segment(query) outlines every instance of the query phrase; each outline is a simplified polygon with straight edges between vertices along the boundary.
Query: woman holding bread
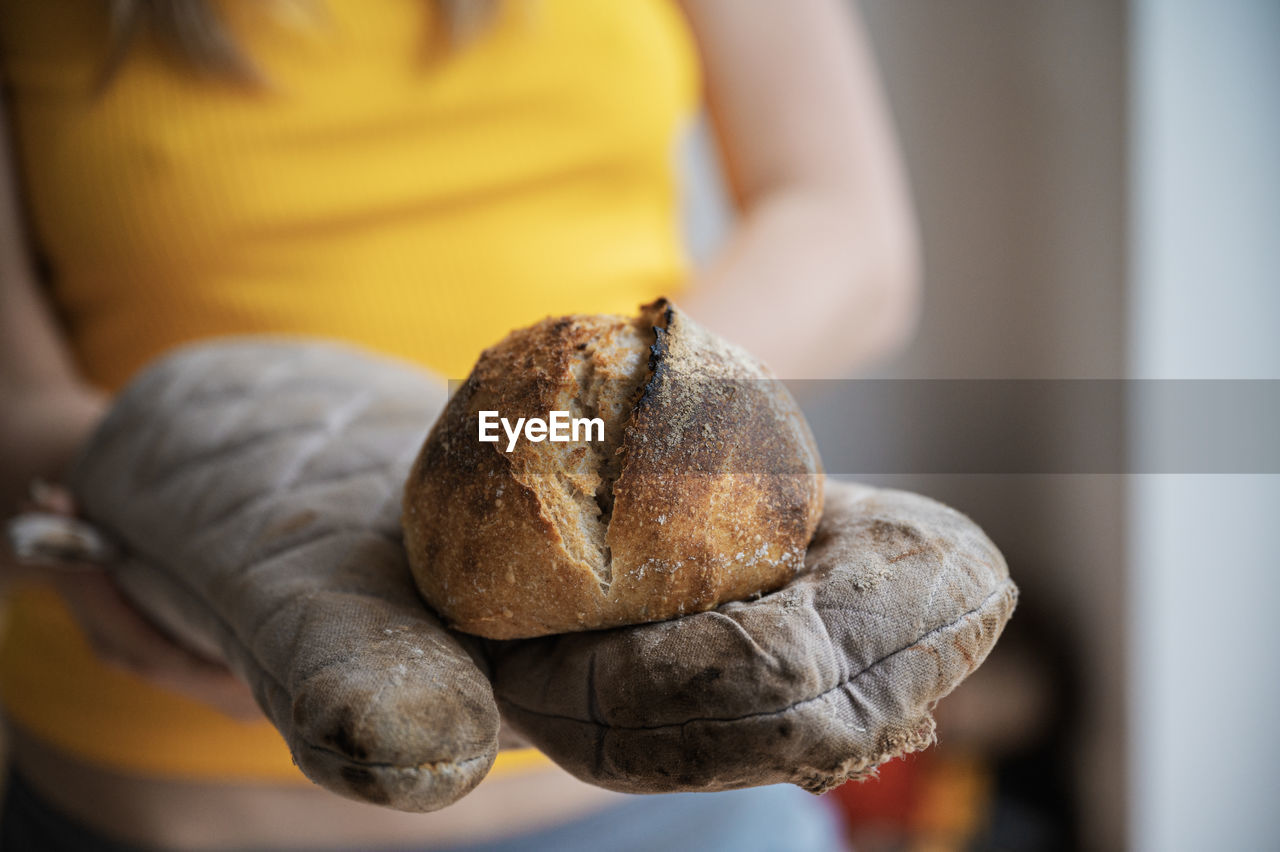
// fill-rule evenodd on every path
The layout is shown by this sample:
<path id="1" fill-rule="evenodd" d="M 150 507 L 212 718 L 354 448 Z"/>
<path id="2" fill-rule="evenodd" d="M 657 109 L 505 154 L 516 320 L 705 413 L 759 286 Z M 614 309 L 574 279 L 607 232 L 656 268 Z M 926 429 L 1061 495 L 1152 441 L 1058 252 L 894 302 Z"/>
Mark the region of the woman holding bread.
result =
<path id="1" fill-rule="evenodd" d="M 0 233 L 0 481 L 7 512 L 29 498 L 48 511 L 75 511 L 57 483 L 126 380 L 175 345 L 222 335 L 281 333 L 338 339 L 418 363 L 442 376 L 463 377 L 483 347 L 547 314 L 625 313 L 666 294 L 707 327 L 744 344 L 784 378 L 837 376 L 903 340 L 915 307 L 915 242 L 903 181 L 866 46 L 841 0 L 742 3 L 735 0 L 332 0 L 235 3 L 212 0 L 2 0 L 0 18 L 6 129 Z M 246 688 L 230 673 L 169 641 L 97 571 L 6 566 L 8 608 L 0 670 L 11 766 L 1 834 L 7 848 L 486 848 L 829 848 L 819 808 L 793 787 L 632 800 L 580 783 L 531 750 L 505 750 L 482 785 L 450 807 L 424 817 L 346 801 L 306 782 Z M 680 246 L 675 148 L 703 96 L 710 111 L 740 216 L 725 244 L 705 268 L 692 271 Z"/>

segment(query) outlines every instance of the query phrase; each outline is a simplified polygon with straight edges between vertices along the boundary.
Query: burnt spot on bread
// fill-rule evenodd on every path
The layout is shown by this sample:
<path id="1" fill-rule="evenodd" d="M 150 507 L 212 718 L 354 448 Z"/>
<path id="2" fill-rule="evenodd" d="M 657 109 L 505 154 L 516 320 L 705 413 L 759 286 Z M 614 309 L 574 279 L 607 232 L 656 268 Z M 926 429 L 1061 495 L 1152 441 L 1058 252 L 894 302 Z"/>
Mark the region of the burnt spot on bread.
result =
<path id="1" fill-rule="evenodd" d="M 637 411 L 652 406 L 659 388 L 666 378 L 667 368 L 667 357 L 670 351 L 669 338 L 669 331 L 674 315 L 674 307 L 666 298 L 661 298 L 641 308 L 640 317 L 645 318 L 651 317 L 651 330 L 655 340 L 650 346 L 646 381 L 642 383 L 640 392 L 633 404 L 633 410 Z"/>

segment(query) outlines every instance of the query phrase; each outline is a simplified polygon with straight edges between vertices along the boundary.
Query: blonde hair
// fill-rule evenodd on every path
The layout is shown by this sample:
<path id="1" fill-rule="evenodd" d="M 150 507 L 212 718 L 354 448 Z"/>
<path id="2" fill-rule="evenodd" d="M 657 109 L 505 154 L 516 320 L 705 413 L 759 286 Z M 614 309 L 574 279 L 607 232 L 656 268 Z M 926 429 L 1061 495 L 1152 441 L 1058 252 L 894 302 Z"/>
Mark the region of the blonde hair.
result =
<path id="1" fill-rule="evenodd" d="M 241 84 L 261 85 L 266 81 L 250 57 L 246 55 L 222 22 L 211 0 L 108 0 L 112 34 L 111 46 L 101 77 L 102 85 L 109 83 L 119 69 L 133 44 L 142 32 L 149 31 L 164 49 L 195 70 Z M 447 47 L 456 47 L 464 44 L 483 30 L 492 18 L 499 0 L 423 0 L 432 4 L 442 25 L 437 32 Z M 281 5 L 311 8 L 315 0 L 271 0 Z"/>

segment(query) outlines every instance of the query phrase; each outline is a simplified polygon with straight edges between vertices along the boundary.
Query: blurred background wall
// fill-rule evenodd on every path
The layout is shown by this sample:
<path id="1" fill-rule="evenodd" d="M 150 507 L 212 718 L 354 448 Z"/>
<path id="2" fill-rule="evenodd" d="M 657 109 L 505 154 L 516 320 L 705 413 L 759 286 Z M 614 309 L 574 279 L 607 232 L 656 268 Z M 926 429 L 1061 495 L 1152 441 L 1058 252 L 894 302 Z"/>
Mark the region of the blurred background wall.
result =
<path id="1" fill-rule="evenodd" d="M 874 374 L 902 378 L 1030 379 L 1119 378 L 1125 374 L 1127 12 L 1124 3 L 1105 0 L 971 0 L 943 3 L 915 0 L 864 0 L 860 5 L 877 55 L 908 165 L 923 237 L 926 291 L 921 325 L 909 350 Z M 1068 733 L 1079 844 L 1090 849 L 1121 849 L 1125 828 L 1124 694 L 1124 479 L 1117 475 L 885 475 L 875 480 L 931 495 L 973 516 L 1000 546 L 1023 593 L 1022 615 L 1039 619 L 1070 648 L 1081 676 L 1072 685 L 1076 714 Z M 1054 439 L 1071 441 L 1069 420 Z M 1046 459 L 1060 450 L 1045 443 Z"/>
<path id="2" fill-rule="evenodd" d="M 865 374 L 882 378 L 1280 378 L 1280 4 L 1270 0 L 858 0 L 880 67 L 907 162 L 923 236 L 926 294 L 919 332 L 905 353 Z M 1280 717 L 1280 643 L 1272 637 L 1280 605 L 1280 548 L 1272 531 L 1280 518 L 1280 476 L 1065 474 L 862 475 L 855 478 L 927 493 L 972 515 L 1001 547 L 1024 594 L 1014 621 L 1035 619 L 1069 651 L 1056 698 L 1071 704 L 1071 723 L 1059 731 L 1069 772 L 1071 844 L 1089 850 L 1262 849 L 1280 844 L 1280 748 L 1273 721 Z M 699 254 L 713 244 L 725 221 L 704 138 L 692 161 L 696 175 L 691 238 Z M 1043 440 L 1046 460 L 1084 438 L 1068 417 Z M 1164 426 L 1136 412 L 1127 438 L 1137 454 Z M 843 438 L 902 451 L 902 436 L 887 431 Z M 817 432 L 840 436 L 840 425 L 820 403 L 812 411 Z"/>
<path id="3" fill-rule="evenodd" d="M 1270 0 L 1134 0 L 1131 29 L 1131 254 L 1129 346 L 1132 375 L 1145 378 L 1280 379 L 1280 4 Z M 1133 675 L 1130 684 L 1131 834 L 1135 850 L 1280 849 L 1280 640 L 1275 636 L 1280 607 L 1280 474 L 1144 475 L 1130 480 L 1129 636 Z M 1146 409 L 1137 411 L 1132 436 L 1137 453 L 1165 441 L 1178 425 Z M 1243 417 L 1240 411 L 1219 411 L 1220 418 Z M 1280 434 L 1271 434 L 1270 446 L 1280 446 Z"/>

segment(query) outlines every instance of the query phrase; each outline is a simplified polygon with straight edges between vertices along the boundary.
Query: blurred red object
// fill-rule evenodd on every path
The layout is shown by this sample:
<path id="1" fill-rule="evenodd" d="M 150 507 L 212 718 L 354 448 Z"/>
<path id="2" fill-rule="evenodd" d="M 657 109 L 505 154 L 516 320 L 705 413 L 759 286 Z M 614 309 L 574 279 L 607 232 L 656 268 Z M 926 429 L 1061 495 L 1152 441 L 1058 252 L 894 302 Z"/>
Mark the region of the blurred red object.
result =
<path id="1" fill-rule="evenodd" d="M 861 782 L 849 782 L 829 793 L 845 820 L 850 839 L 862 850 L 959 850 L 968 848 L 987 823 L 992 801 L 993 781 L 989 767 L 974 754 L 961 750 L 945 753 L 933 750 L 896 759 L 880 767 L 877 777 Z"/>
<path id="2" fill-rule="evenodd" d="M 910 755 L 890 761 L 880 767 L 877 777 L 861 782 L 856 781 L 845 783 L 830 793 L 850 826 L 885 824 L 905 830 L 918 797 L 915 763 L 922 755 Z"/>

